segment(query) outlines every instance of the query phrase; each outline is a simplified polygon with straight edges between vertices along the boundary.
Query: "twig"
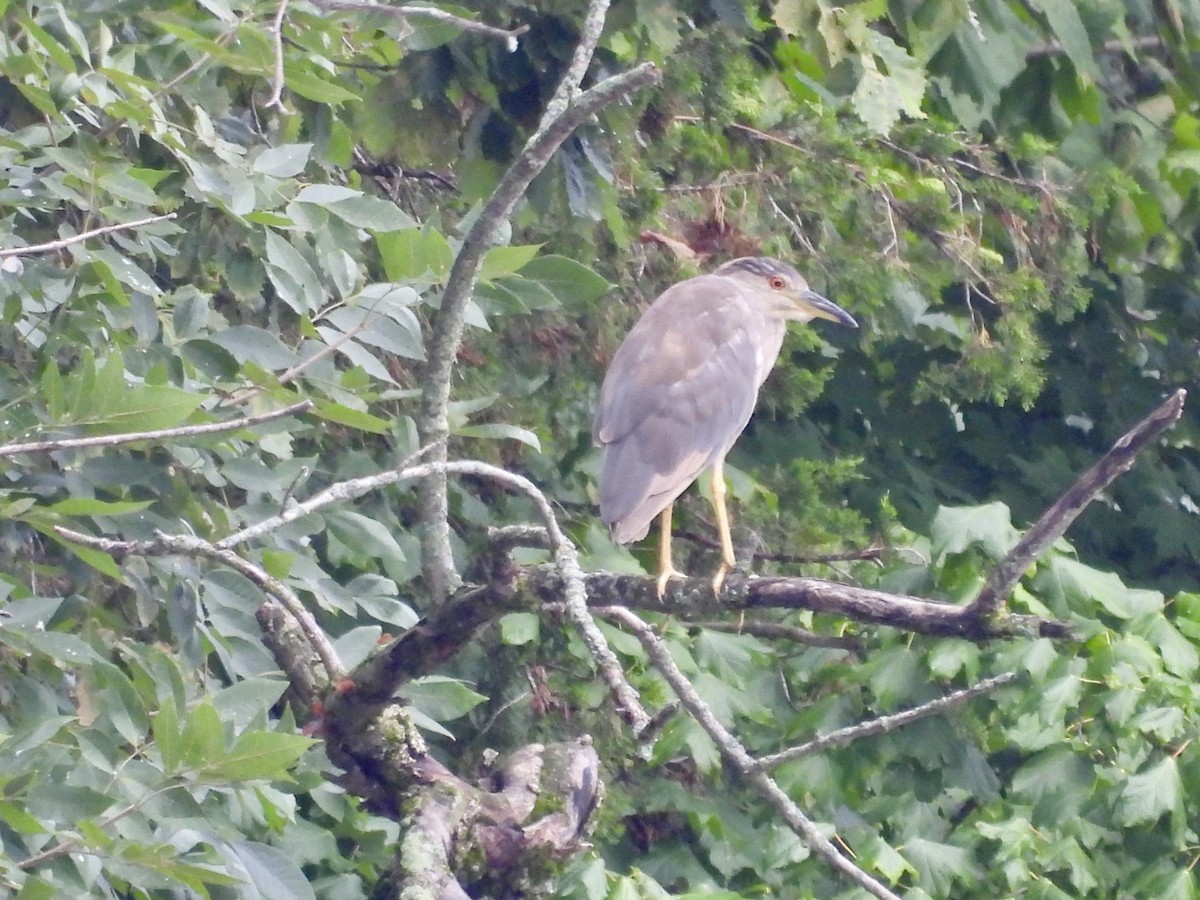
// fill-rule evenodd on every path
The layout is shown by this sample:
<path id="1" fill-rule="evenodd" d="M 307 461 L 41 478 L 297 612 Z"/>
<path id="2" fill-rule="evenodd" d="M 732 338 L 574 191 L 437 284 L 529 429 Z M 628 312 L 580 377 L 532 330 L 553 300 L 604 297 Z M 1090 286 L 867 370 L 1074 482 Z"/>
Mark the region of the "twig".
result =
<path id="1" fill-rule="evenodd" d="M 27 256 L 40 253 L 57 251 L 71 245 L 85 241 L 91 238 L 111 233 L 128 230 L 150 224 L 175 219 L 177 213 L 171 213 L 148 217 L 125 223 L 121 223 L 95 228 L 73 236 L 30 246 L 0 249 L 0 259 L 15 256 Z"/>
<path id="2" fill-rule="evenodd" d="M 1107 453 L 1094 465 L 1079 477 L 1043 514 L 993 570 L 985 584 L 967 610 L 978 619 L 984 620 L 996 615 L 1031 563 L 1057 540 L 1092 501 L 1118 477 L 1129 470 L 1140 452 L 1178 421 L 1183 412 L 1186 391 L 1180 388 L 1141 421 L 1118 439 Z"/>
<path id="3" fill-rule="evenodd" d="M 503 177 L 464 238 L 449 275 L 428 343 L 423 395 L 418 423 L 423 442 L 436 443 L 435 462 L 446 462 L 449 430 L 448 409 L 452 371 L 464 328 L 466 307 L 472 296 L 484 254 L 493 243 L 533 178 L 545 167 L 560 145 L 584 122 L 611 103 L 659 79 L 660 73 L 653 64 L 645 63 L 629 71 L 606 79 L 578 95 L 564 106 L 549 104 L 537 129 Z M 427 587 L 437 603 L 462 583 L 451 550 L 447 487 L 444 472 L 440 471 L 423 483 L 420 491 L 422 566 Z M 592 0 L 586 21 L 591 24 L 606 6 L 605 0 Z M 581 42 L 589 40 L 587 26 Z M 579 69 L 573 59 L 571 71 Z M 556 98 L 564 92 L 561 85 Z"/>
<path id="4" fill-rule="evenodd" d="M 529 30 L 529 25 L 523 25 L 513 29 L 504 29 L 461 17 L 436 8 L 417 6 L 392 6 L 361 0 L 312 0 L 318 8 L 333 11 L 379 13 L 391 15 L 401 18 L 427 18 L 453 25 L 466 31 L 506 40 L 511 50 L 516 50 L 516 39 Z"/>
<path id="5" fill-rule="evenodd" d="M 667 647 L 650 626 L 629 610 L 618 606 L 603 608 L 604 615 L 617 621 L 636 636 L 653 664 L 666 680 L 683 705 L 714 743 L 725 762 L 746 780 L 815 854 L 850 881 L 877 897 L 887 900 L 899 900 L 896 894 L 845 857 L 820 831 L 815 824 L 792 800 L 767 773 L 761 770 L 742 744 L 719 721 L 675 663 Z"/>
<path id="6" fill-rule="evenodd" d="M 862 648 L 862 642 L 856 638 L 817 634 L 809 630 L 780 623 L 751 620 L 742 622 L 720 621 L 694 621 L 686 619 L 689 623 L 709 630 L 737 634 L 744 634 L 769 640 L 783 640 L 820 648 L 855 650 Z"/>
<path id="7" fill-rule="evenodd" d="M 884 733 L 925 718 L 959 707 L 971 699 L 1014 681 L 1018 675 L 1010 672 L 984 680 L 968 688 L 960 690 L 899 713 L 879 717 L 856 725 L 843 728 L 780 752 L 761 757 L 753 764 L 756 770 L 768 770 L 790 761 L 837 746 L 842 746 L 863 737 Z"/>
<path id="8" fill-rule="evenodd" d="M 265 108 L 277 107 L 284 113 L 282 97 L 285 86 L 284 59 L 283 22 L 290 0 L 280 0 L 271 26 L 269 30 L 272 40 L 274 56 L 273 92 L 265 104 Z"/>
<path id="9" fill-rule="evenodd" d="M 274 411 L 229 421 L 189 425 L 151 431 L 89 437 L 51 440 L 0 446 L 0 458 L 26 453 L 55 451 L 71 449 L 112 446 L 148 441 L 233 431 L 307 411 L 314 405 L 311 400 L 305 400 Z"/>
<path id="10" fill-rule="evenodd" d="M 213 560 L 229 567 L 242 574 L 283 605 L 293 617 L 320 658 L 331 683 L 335 683 L 345 675 L 345 671 L 335 650 L 318 623 L 299 598 L 287 585 L 269 575 L 266 571 L 230 550 L 224 549 L 205 540 L 188 535 L 171 535 L 156 531 L 154 539 L 143 541 L 124 541 L 94 537 L 60 526 L 55 526 L 54 531 L 62 539 L 98 550 L 118 558 L 126 555 L 159 556 L 176 554 Z"/>

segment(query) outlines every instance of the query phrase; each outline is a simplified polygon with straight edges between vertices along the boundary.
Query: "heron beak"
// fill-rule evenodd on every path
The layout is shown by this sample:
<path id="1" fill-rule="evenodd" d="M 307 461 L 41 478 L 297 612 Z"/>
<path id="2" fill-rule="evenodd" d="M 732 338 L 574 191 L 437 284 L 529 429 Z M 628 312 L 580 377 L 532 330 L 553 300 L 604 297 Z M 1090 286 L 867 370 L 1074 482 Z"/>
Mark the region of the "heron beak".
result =
<path id="1" fill-rule="evenodd" d="M 805 290 L 796 297 L 797 305 L 801 310 L 809 314 L 814 318 L 823 318 L 851 328 L 858 328 L 858 323 L 851 315 L 839 306 L 821 295 L 811 290 Z"/>

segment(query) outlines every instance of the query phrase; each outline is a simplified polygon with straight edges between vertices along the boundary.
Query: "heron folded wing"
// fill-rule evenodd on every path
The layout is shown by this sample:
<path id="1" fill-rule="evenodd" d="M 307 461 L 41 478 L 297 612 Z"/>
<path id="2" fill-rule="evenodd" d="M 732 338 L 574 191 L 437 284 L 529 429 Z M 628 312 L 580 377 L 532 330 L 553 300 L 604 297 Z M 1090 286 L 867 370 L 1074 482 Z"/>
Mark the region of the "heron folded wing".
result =
<path id="1" fill-rule="evenodd" d="M 757 315 L 723 277 L 703 276 L 667 290 L 630 333 L 615 356 L 602 389 L 593 438 L 604 449 L 599 483 L 601 514 L 620 543 L 642 538 L 654 517 L 688 487 L 700 473 L 724 455 L 745 426 L 753 410 L 759 385 L 776 358 L 785 324 Z"/>

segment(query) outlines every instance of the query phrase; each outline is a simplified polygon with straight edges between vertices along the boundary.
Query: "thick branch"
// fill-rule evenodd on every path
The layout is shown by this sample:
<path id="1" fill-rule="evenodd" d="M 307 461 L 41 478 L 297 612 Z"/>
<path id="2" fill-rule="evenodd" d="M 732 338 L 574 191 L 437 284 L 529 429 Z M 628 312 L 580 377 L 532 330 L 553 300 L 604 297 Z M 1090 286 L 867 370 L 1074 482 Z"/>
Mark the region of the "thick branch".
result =
<path id="1" fill-rule="evenodd" d="M 238 430 L 291 415 L 303 413 L 312 407 L 312 401 L 305 400 L 271 412 L 228 421 L 181 426 L 151 431 L 77 438 L 49 440 L 0 446 L 0 458 L 34 452 L 50 452 L 71 449 L 114 446 L 145 441 L 159 441 L 172 438 L 211 434 Z"/>
<path id="2" fill-rule="evenodd" d="M 665 644 L 649 626 L 630 611 L 621 607 L 609 607 L 605 613 L 635 634 L 646 651 L 649 658 L 670 685 L 682 704 L 711 739 L 726 762 L 750 784 L 814 853 L 849 880 L 876 897 L 897 900 L 897 896 L 880 882 L 859 868 L 822 835 L 817 827 L 768 774 L 757 768 L 754 760 L 732 733 L 721 724 L 677 666 Z"/>
<path id="3" fill-rule="evenodd" d="M 1118 477 L 1131 468 L 1138 454 L 1175 423 L 1182 414 L 1187 391 L 1180 389 L 1115 442 L 1112 448 L 1055 501 L 995 568 L 978 595 L 966 610 L 981 621 L 995 615 L 1033 561 L 1048 549 L 1069 527 L 1083 510 Z"/>
<path id="4" fill-rule="evenodd" d="M 1016 680 L 1016 673 L 1006 673 L 982 681 L 972 687 L 960 690 L 896 714 L 883 716 L 852 726 L 840 729 L 780 752 L 761 757 L 755 763 L 755 769 L 768 770 L 790 761 L 837 746 L 842 746 L 864 737 L 884 733 L 937 714 L 959 707 L 971 699 Z"/>
<path id="5" fill-rule="evenodd" d="M 495 242 L 502 227 L 535 176 L 543 169 L 561 144 L 582 124 L 608 105 L 657 80 L 661 76 L 653 64 L 645 63 L 627 72 L 607 79 L 572 99 L 560 112 L 549 108 L 536 131 L 502 179 L 464 239 L 450 272 L 429 342 L 419 425 L 423 442 L 436 444 L 434 462 L 445 461 L 449 429 L 447 409 L 453 365 L 465 325 L 466 307 L 472 296 L 484 254 Z M 423 483 L 421 491 L 422 533 L 422 563 L 428 589 L 436 602 L 447 596 L 461 583 L 451 551 L 446 478 L 440 473 Z M 599 8 L 601 20 L 607 3 L 593 0 L 588 21 Z"/>
<path id="6" fill-rule="evenodd" d="M 798 609 L 827 613 L 869 624 L 884 625 L 922 634 L 962 638 L 976 642 L 1030 635 L 1069 640 L 1077 639 L 1073 627 L 1067 622 L 1027 615 L 1009 615 L 981 622 L 967 607 L 811 578 L 760 578 L 730 575 L 719 597 L 714 594 L 707 577 L 670 581 L 664 597 L 657 597 L 655 578 L 590 572 L 585 578 L 590 607 L 621 605 L 643 610 L 676 613 L 685 618 L 726 615 L 729 611 L 761 608 Z M 560 590 L 554 570 L 542 566 L 527 573 L 528 586 L 548 603 L 558 599 Z"/>

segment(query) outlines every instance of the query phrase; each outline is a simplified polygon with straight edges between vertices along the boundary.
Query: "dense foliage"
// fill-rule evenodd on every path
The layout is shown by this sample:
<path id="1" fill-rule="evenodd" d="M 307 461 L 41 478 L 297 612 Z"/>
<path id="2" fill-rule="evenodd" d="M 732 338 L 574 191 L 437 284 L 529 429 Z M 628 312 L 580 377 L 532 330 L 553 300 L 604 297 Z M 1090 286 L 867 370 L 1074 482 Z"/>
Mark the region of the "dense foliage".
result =
<path id="1" fill-rule="evenodd" d="M 19 897 L 367 897 L 385 878 L 402 828 L 332 782 L 321 742 L 301 732 L 255 615 L 263 591 L 231 564 L 187 555 L 123 555 L 80 545 L 55 528 L 136 541 L 163 532 L 216 542 L 344 479 L 391 470 L 421 446 L 416 422 L 428 334 L 465 231 L 532 131 L 574 51 L 583 0 L 502 0 L 444 9 L 523 34 L 515 38 L 313 0 L 0 2 L 0 440 L 4 445 L 228 422 L 308 399 L 311 410 L 232 431 L 5 454 L 0 502 L 0 886 Z M 531 478 L 549 497 L 589 568 L 636 573 L 653 565 L 653 548 L 616 549 L 595 517 L 590 418 L 603 368 L 624 331 L 664 285 L 736 255 L 786 257 L 865 326 L 857 333 L 796 327 L 729 467 L 742 553 L 761 571 L 795 571 L 797 555 L 884 547 L 878 560 L 804 567 L 831 578 L 932 599 L 967 602 L 1021 530 L 1136 419 L 1198 374 L 1199 13 L 1181 0 L 893 0 L 618 0 L 610 10 L 591 78 L 655 61 L 663 82 L 609 108 L 565 142 L 484 261 L 453 383 L 451 457 L 485 459 Z M 847 641 L 821 648 L 660 618 L 671 651 L 716 715 L 763 754 L 1009 671 L 1019 678 L 955 711 L 786 763 L 779 782 L 865 870 L 907 897 L 1191 897 L 1196 893 L 1200 636 L 1200 468 L 1190 413 L 1021 582 L 1011 608 L 1073 622 L 1079 645 L 1032 638 L 978 645 L 794 612 L 785 621 Z M 553 891 L 570 896 L 856 896 L 768 808 L 728 780 L 712 744 L 689 715 L 670 719 L 646 762 L 611 709 L 576 634 L 555 615 L 509 614 L 403 694 L 442 761 L 468 779 L 485 751 L 591 733 L 608 787 L 588 853 L 564 863 Z M 318 616 L 348 668 L 428 613 L 412 489 L 399 485 L 303 517 L 236 550 L 297 593 Z M 468 581 L 481 580 L 489 527 L 535 519 L 530 503 L 480 478 L 451 481 L 455 550 Z M 652 710 L 672 695 L 636 640 L 606 624 L 605 634 Z M 698 496 L 684 504 L 691 572 L 713 565 L 707 509 Z"/>

